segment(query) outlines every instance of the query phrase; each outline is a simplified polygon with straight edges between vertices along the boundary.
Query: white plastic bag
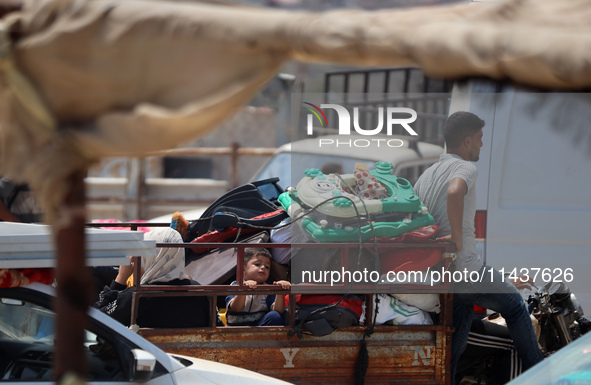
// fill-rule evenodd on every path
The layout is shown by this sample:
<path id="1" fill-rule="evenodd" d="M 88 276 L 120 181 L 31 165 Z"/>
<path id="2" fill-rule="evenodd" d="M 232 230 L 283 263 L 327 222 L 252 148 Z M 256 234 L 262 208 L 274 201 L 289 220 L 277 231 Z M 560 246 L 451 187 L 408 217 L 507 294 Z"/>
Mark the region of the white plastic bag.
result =
<path id="1" fill-rule="evenodd" d="M 412 294 L 391 294 L 393 296 L 406 304 L 416 307 L 424 311 L 429 312 L 440 313 L 440 298 L 438 294 L 424 294 L 414 293 Z"/>
<path id="2" fill-rule="evenodd" d="M 433 325 L 433 322 L 428 313 L 416 307 L 407 304 L 390 295 L 382 294 L 378 294 L 378 312 L 376 318 L 375 325 L 381 325 L 391 321 L 395 325 Z M 361 317 L 360 321 L 365 321 L 365 313 L 363 313 Z M 373 296 L 371 300 L 376 300 Z"/>
<path id="3" fill-rule="evenodd" d="M 295 243 L 308 243 L 309 239 L 301 226 L 301 220 L 288 226 L 280 227 L 291 222 L 291 218 L 285 218 L 278 226 L 280 228 L 271 230 L 270 235 L 270 241 L 273 243 L 282 243 L 286 244 Z M 273 258 L 277 263 L 284 264 L 288 264 L 292 257 L 292 248 L 272 248 L 271 253 Z M 293 251 L 298 251 L 302 249 L 297 249 Z"/>

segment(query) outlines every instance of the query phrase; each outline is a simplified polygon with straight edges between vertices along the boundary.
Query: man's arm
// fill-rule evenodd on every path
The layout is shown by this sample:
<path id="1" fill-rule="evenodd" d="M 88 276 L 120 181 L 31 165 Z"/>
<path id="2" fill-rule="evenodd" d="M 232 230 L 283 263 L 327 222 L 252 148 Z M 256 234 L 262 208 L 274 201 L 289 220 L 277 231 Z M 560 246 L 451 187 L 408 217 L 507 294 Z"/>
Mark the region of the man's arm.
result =
<path id="1" fill-rule="evenodd" d="M 457 177 L 452 179 L 447 190 L 447 214 L 451 229 L 451 236 L 449 240 L 456 245 L 456 252 L 459 252 L 463 246 L 462 240 L 463 236 L 463 226 L 464 198 L 468 190 L 468 187 L 466 183 L 462 178 Z"/>
<path id="2" fill-rule="evenodd" d="M 131 265 L 120 265 L 119 269 L 118 274 L 114 280 L 119 284 L 127 286 L 127 281 L 129 278 L 133 273 L 133 266 Z"/>

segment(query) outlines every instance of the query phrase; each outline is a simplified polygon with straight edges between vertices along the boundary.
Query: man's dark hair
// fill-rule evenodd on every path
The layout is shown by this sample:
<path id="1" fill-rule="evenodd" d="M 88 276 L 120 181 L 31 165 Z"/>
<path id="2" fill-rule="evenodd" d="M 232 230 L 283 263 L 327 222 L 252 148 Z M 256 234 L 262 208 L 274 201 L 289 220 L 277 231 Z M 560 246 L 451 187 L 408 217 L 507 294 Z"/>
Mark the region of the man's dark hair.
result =
<path id="1" fill-rule="evenodd" d="M 263 248 L 245 248 L 244 259 L 244 263 L 245 267 L 246 265 L 250 259 L 257 255 L 261 255 L 267 257 L 268 257 L 271 261 L 272 257 L 270 253 L 267 249 Z"/>
<path id="2" fill-rule="evenodd" d="M 472 113 L 464 111 L 458 111 L 449 116 L 444 125 L 444 138 L 447 148 L 457 148 L 461 144 L 465 137 L 476 133 L 484 127 L 485 122 L 476 115 Z"/>

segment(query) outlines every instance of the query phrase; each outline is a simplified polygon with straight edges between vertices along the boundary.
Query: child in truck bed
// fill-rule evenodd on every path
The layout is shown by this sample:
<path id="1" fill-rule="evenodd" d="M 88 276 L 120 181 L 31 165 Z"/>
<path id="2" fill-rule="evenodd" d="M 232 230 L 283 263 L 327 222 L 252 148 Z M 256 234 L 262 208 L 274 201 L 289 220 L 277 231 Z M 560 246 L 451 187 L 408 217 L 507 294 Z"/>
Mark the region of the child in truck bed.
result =
<path id="1" fill-rule="evenodd" d="M 283 314 L 285 310 L 285 299 L 283 295 L 228 295 L 226 299 L 227 310 L 226 317 L 229 326 L 246 326 L 283 325 Z M 258 284 L 262 284 L 268 279 L 271 265 L 271 255 L 265 248 L 246 248 L 244 256 L 244 284 L 254 290 Z M 292 285 L 287 281 L 281 280 L 273 282 L 274 285 L 278 285 L 285 289 L 289 289 Z M 236 285 L 235 280 L 231 285 Z"/>

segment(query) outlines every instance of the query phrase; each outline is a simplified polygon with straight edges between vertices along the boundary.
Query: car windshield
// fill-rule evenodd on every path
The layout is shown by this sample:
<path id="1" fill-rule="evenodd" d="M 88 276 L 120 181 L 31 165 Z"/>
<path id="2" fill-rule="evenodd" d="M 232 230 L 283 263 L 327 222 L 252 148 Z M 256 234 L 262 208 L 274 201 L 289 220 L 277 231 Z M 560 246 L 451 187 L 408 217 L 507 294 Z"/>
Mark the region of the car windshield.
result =
<path id="1" fill-rule="evenodd" d="M 375 168 L 375 160 L 352 158 L 344 156 L 290 152 L 283 152 L 275 155 L 253 179 L 255 181 L 275 177 L 279 177 L 279 185 L 283 187 L 294 186 L 304 177 L 304 171 L 309 168 L 314 168 L 321 169 L 325 165 L 332 163 L 342 166 L 343 173 L 348 174 L 352 174 L 355 168 L 355 163 L 361 162 L 366 164 L 370 170 Z"/>
<path id="2" fill-rule="evenodd" d="M 590 333 L 562 349 L 526 372 L 509 383 L 511 385 L 523 385 L 527 384 L 546 385 L 563 385 L 567 384 L 574 385 L 591 383 L 591 333 Z"/>
<path id="3" fill-rule="evenodd" d="M 0 341 L 14 341 L 43 343 L 53 345 L 55 336 L 54 325 L 55 327 L 55 313 L 50 310 L 32 303 L 8 298 L 0 298 Z M 96 336 L 87 330 L 85 333 L 85 343 L 96 342 Z"/>
<path id="4" fill-rule="evenodd" d="M 0 301 L 0 340 L 27 341 L 32 341 L 43 342 L 53 344 L 53 328 L 55 316 L 50 310 L 22 301 L 2 298 Z"/>
<path id="5" fill-rule="evenodd" d="M 52 362 L 55 351 L 55 334 L 56 318 L 55 313 L 46 307 L 35 303 L 11 297 L 10 289 L 3 291 L 9 295 L 0 298 L 0 369 L 2 381 L 30 383 L 49 383 L 52 377 L 53 369 Z M 114 336 L 106 333 L 100 338 L 89 330 L 84 331 L 84 343 L 87 362 L 87 380 L 99 383 L 106 383 L 113 382 L 120 383 L 128 378 L 129 346 L 122 343 L 113 343 Z M 36 295 L 34 290 L 26 295 Z"/>

